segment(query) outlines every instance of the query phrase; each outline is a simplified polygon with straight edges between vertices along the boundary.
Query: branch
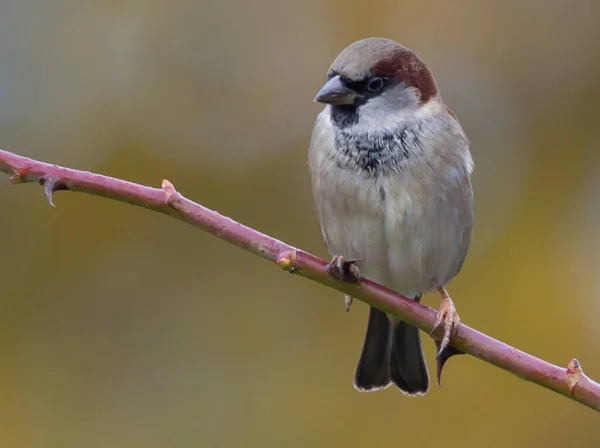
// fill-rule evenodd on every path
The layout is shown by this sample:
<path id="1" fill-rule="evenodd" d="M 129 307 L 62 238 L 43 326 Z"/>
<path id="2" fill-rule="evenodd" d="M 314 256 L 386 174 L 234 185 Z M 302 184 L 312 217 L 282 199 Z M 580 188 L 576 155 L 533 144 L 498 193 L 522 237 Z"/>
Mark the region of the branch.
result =
<path id="1" fill-rule="evenodd" d="M 364 278 L 359 285 L 341 282 L 329 274 L 326 268 L 327 262 L 313 255 L 293 247 L 234 221 L 181 196 L 169 181 L 163 179 L 162 188 L 153 188 L 105 176 L 40 162 L 0 150 L 0 170 L 10 175 L 12 183 L 38 182 L 44 186 L 46 196 L 51 205 L 53 192 L 59 190 L 77 191 L 112 199 L 160 212 L 186 222 L 224 240 L 277 264 L 283 269 L 335 289 L 392 314 L 428 333 L 431 331 L 436 315 L 435 311 Z M 462 323 L 450 344 L 456 349 L 499 367 L 529 381 L 568 397 L 600 412 L 600 385 L 585 375 L 576 359 L 572 359 L 565 369 L 528 354 L 469 327 Z"/>

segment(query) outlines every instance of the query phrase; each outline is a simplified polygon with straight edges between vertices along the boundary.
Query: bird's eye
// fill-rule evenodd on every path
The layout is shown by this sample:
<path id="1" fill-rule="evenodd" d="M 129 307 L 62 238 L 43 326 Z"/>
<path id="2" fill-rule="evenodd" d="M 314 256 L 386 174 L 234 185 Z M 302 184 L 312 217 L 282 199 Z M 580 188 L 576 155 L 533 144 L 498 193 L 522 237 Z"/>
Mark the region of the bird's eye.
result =
<path id="1" fill-rule="evenodd" d="M 380 90 L 383 86 L 384 84 L 384 80 L 380 77 L 372 77 L 368 82 L 367 87 L 370 92 L 376 92 Z"/>

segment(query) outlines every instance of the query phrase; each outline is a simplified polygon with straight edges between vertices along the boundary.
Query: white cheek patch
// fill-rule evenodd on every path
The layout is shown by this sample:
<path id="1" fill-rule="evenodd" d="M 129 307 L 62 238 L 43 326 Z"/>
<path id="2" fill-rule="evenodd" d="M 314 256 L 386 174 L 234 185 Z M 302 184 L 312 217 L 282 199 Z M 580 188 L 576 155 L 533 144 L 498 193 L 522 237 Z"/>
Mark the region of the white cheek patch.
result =
<path id="1" fill-rule="evenodd" d="M 386 101 L 385 97 L 381 96 L 370 100 L 359 108 L 359 120 L 356 126 L 363 126 L 366 128 L 374 128 L 379 130 L 388 129 L 396 129 L 400 121 L 404 121 L 403 115 L 414 116 L 414 111 L 411 107 L 409 110 L 398 110 L 392 106 L 389 101 Z"/>
<path id="2" fill-rule="evenodd" d="M 376 129 L 379 132 L 386 132 L 395 130 L 399 125 L 416 121 L 433 116 L 441 111 L 442 105 L 439 100 L 433 99 L 422 105 L 419 105 L 418 96 L 414 90 L 410 88 L 404 88 L 399 95 L 390 96 L 385 94 L 370 100 L 359 108 L 359 119 L 358 123 L 354 125 L 355 128 L 364 132 L 371 132 Z M 400 92 L 393 92 L 397 94 Z"/>

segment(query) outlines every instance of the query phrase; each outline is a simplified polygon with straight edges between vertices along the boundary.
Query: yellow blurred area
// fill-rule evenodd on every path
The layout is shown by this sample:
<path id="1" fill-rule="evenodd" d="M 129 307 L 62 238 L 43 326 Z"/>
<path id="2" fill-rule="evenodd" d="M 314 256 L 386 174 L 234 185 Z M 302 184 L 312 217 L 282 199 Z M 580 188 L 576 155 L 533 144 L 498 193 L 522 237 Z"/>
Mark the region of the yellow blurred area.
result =
<path id="1" fill-rule="evenodd" d="M 313 211 L 306 161 L 310 131 L 321 106 L 311 103 L 331 61 L 348 43 L 367 36 L 388 36 L 416 50 L 433 69 L 446 103 L 456 112 L 471 141 L 475 163 L 476 220 L 473 243 L 462 272 L 449 288 L 464 323 L 561 366 L 576 356 L 587 374 L 599 380 L 600 142 L 598 103 L 600 99 L 600 3 L 589 1 L 319 1 L 106 1 L 102 2 L 3 0 L 0 4 L 0 147 L 23 155 L 156 186 L 166 177 L 186 196 L 261 231 L 322 256 L 327 256 Z M 104 199 L 63 192 L 55 194 L 56 209 L 48 207 L 38 186 L 11 186 L 6 175 L 0 183 L 1 305 L 0 323 L 0 447 L 340 447 L 359 446 L 443 447 L 600 447 L 597 413 L 468 356 L 453 358 L 445 369 L 443 388 L 434 387 L 426 397 L 407 398 L 394 389 L 363 395 L 352 388 L 352 376 L 364 335 L 368 307 L 359 302 L 346 314 L 340 293 L 284 273 L 268 263 L 165 216 Z M 434 367 L 434 344 L 425 338 L 427 361 Z M 424 302 L 437 309 L 438 297 L 431 295 Z"/>

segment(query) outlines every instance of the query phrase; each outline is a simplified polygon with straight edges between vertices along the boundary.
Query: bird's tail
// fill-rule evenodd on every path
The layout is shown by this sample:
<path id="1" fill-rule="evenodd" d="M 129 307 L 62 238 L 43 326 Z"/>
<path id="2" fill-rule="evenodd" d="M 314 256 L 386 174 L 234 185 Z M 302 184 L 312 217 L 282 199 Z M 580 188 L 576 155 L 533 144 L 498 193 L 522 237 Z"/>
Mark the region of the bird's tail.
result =
<path id="1" fill-rule="evenodd" d="M 398 321 L 393 327 L 393 331 L 390 362 L 390 369 L 391 381 L 400 389 L 408 395 L 421 395 L 426 393 L 429 388 L 429 377 L 421 344 L 419 329 L 402 321 Z"/>
<path id="2" fill-rule="evenodd" d="M 387 387 L 391 383 L 390 370 L 390 357 L 392 327 L 391 323 L 386 313 L 374 307 L 370 307 L 368 323 L 367 329 L 362 351 L 356 369 L 354 379 L 354 384 L 355 388 L 361 391 L 373 391 Z"/>
<path id="3" fill-rule="evenodd" d="M 372 391 L 384 388 L 393 383 L 405 393 L 409 395 L 418 395 L 426 393 L 429 388 L 429 378 L 422 350 L 419 332 L 417 328 L 401 321 L 392 323 L 386 313 L 370 306 L 369 319 L 364 344 L 355 373 L 354 382 L 355 388 L 361 391 Z"/>

